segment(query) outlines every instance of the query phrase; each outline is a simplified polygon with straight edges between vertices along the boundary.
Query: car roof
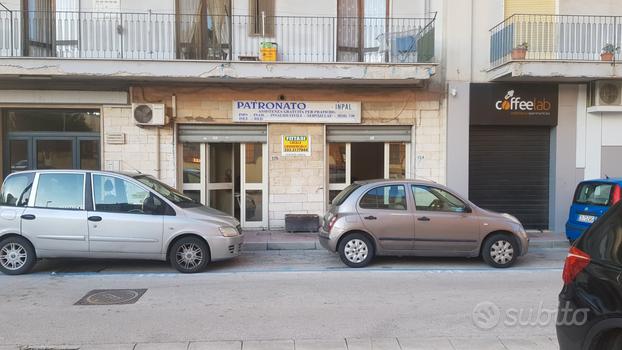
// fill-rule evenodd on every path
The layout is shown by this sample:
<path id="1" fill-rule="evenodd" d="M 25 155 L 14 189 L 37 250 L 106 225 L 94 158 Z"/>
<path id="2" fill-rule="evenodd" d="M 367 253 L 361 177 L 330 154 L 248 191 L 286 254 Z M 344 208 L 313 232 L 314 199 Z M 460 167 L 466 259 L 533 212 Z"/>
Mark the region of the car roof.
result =
<path id="1" fill-rule="evenodd" d="M 585 180 L 580 183 L 622 183 L 622 178 L 603 178 L 601 179 L 595 179 Z"/>
<path id="2" fill-rule="evenodd" d="M 73 169 L 42 169 L 38 170 L 28 170 L 16 172 L 8 175 L 23 173 L 55 173 L 76 172 L 83 173 L 92 172 L 97 173 L 112 174 L 121 175 L 129 177 L 135 177 L 138 175 L 149 175 L 147 174 L 143 174 L 137 171 L 136 172 L 120 171 L 93 170 Z"/>
<path id="3" fill-rule="evenodd" d="M 362 185 L 375 184 L 384 183 L 382 184 L 389 183 L 407 183 L 427 185 L 437 185 L 439 184 L 435 182 L 430 180 L 420 179 L 372 179 L 374 180 L 355 181 L 355 183 Z"/>

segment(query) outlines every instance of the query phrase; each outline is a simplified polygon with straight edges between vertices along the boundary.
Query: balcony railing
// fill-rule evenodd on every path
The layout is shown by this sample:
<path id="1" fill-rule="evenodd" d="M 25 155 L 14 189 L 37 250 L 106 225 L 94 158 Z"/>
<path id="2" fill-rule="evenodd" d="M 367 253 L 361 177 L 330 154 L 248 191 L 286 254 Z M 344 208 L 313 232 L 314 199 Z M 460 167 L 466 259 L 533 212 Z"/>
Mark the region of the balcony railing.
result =
<path id="1" fill-rule="evenodd" d="M 622 46 L 622 17 L 610 16 L 555 15 L 538 15 L 518 14 L 510 17 L 490 30 L 491 38 L 490 63 L 493 68 L 512 60 L 512 50 L 523 43 L 529 44 L 525 60 L 559 60 L 582 61 L 601 61 L 601 54 L 604 46 L 610 44 L 615 48 Z M 619 58 L 617 51 L 615 57 Z"/>
<path id="2" fill-rule="evenodd" d="M 343 62 L 406 63 L 431 62 L 434 58 L 434 28 L 435 18 L 356 18 L 279 16 L 258 18 L 250 16 L 214 16 L 150 13 L 56 12 L 14 11 L 0 11 L 0 57 L 38 57 L 146 60 L 218 60 L 228 61 L 261 60 L 261 47 L 277 47 L 276 61 L 287 62 Z"/>

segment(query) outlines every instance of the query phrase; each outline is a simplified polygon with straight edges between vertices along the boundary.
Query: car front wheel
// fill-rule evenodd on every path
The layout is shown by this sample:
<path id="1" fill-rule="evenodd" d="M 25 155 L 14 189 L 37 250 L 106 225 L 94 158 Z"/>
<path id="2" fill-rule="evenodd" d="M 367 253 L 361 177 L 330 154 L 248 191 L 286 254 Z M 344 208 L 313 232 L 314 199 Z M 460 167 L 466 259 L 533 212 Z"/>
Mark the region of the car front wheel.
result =
<path id="1" fill-rule="evenodd" d="M 186 237 L 180 239 L 174 243 L 169 252 L 169 259 L 172 266 L 181 273 L 195 273 L 202 272 L 206 267 L 209 262 L 210 258 L 209 250 L 207 244 L 201 239 L 194 237 Z"/>
<path id="2" fill-rule="evenodd" d="M 358 268 L 367 266 L 370 263 L 374 256 L 374 248 L 371 241 L 365 235 L 358 233 L 354 233 L 347 236 L 341 240 L 338 249 L 341 260 L 349 267 Z"/>
<path id="3" fill-rule="evenodd" d="M 34 248 L 29 241 L 22 237 L 16 236 L 3 239 L 0 243 L 0 271 L 9 275 L 19 275 L 28 273 L 34 266 L 36 262 L 36 256 Z"/>
<path id="4" fill-rule="evenodd" d="M 482 256 L 485 262 L 491 266 L 497 268 L 506 268 L 512 266 L 515 262 L 519 253 L 518 243 L 515 238 L 507 234 L 494 234 L 485 240 L 482 252 Z"/>

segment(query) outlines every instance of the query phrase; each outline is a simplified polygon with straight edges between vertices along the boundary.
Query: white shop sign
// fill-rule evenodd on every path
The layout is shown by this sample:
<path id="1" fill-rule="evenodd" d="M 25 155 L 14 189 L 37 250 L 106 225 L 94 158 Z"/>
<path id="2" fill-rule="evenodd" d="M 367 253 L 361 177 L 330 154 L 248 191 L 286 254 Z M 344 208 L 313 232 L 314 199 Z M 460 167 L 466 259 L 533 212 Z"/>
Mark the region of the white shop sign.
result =
<path id="1" fill-rule="evenodd" d="M 262 101 L 243 100 L 239 101 L 233 101 L 233 122 L 248 122 L 259 123 L 263 122 L 276 123 L 318 123 L 322 124 L 333 123 L 345 124 L 361 122 L 361 102 L 355 102 L 336 101 L 332 102 L 302 101 Z"/>

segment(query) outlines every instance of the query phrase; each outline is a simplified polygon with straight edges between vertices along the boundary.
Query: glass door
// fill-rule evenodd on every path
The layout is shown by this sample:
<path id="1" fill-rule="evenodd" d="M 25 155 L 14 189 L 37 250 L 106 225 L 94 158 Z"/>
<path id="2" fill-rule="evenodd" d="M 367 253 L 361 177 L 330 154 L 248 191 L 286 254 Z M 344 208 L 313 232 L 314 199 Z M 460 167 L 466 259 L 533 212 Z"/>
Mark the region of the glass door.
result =
<path id="1" fill-rule="evenodd" d="M 37 138 L 34 140 L 35 150 L 35 163 L 36 169 L 70 169 L 74 168 L 74 138 Z"/>
<path id="2" fill-rule="evenodd" d="M 235 176 L 236 170 L 234 144 L 230 143 L 213 143 L 207 145 L 207 162 L 208 166 L 207 173 L 207 189 L 208 193 L 207 200 L 207 205 L 233 216 L 235 213 Z"/>
<path id="3" fill-rule="evenodd" d="M 243 227 L 255 228 L 266 227 L 267 207 L 265 204 L 267 189 L 267 144 L 257 143 L 247 143 L 240 145 L 241 178 L 243 179 L 241 190 L 241 199 L 240 203 L 243 203 L 241 214 L 241 220 Z"/>
<path id="4" fill-rule="evenodd" d="M 337 194 L 347 187 L 350 183 L 351 179 L 351 143 L 329 143 L 328 167 L 329 169 L 329 204 L 337 195 Z"/>

